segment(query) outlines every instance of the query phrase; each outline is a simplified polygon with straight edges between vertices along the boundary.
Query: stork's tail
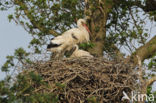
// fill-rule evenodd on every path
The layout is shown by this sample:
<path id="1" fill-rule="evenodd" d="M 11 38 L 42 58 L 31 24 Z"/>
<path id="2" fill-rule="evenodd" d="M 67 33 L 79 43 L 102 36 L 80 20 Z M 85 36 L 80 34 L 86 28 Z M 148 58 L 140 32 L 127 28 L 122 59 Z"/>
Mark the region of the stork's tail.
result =
<path id="1" fill-rule="evenodd" d="M 54 47 L 59 47 L 61 44 L 62 46 L 63 40 L 61 36 L 57 36 L 59 37 L 52 38 L 50 44 L 47 45 L 47 49 L 56 48 Z"/>
<path id="2" fill-rule="evenodd" d="M 55 44 L 51 43 L 47 45 L 47 49 L 48 49 L 60 46 L 62 44 Z"/>

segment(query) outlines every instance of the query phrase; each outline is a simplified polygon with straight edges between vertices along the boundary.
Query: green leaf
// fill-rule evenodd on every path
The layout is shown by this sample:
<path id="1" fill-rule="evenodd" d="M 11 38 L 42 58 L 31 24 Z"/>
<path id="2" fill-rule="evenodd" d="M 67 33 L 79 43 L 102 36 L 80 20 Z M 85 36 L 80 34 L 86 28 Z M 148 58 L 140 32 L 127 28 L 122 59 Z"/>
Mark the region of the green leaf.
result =
<path id="1" fill-rule="evenodd" d="M 9 21 L 10 23 L 13 18 L 13 15 L 11 14 L 9 15 L 8 16 Z"/>
<path id="2" fill-rule="evenodd" d="M 41 44 L 41 43 L 39 39 L 33 38 L 35 39 L 32 39 L 30 43 L 32 45 L 36 45 L 34 44 L 39 45 Z"/>

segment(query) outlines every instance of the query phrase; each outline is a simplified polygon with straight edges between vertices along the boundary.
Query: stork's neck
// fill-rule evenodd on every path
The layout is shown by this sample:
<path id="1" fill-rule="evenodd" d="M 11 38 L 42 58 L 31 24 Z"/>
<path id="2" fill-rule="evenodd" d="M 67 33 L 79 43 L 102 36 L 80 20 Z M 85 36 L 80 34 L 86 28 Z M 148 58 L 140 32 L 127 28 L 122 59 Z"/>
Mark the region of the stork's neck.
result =
<path id="1" fill-rule="evenodd" d="M 84 25 L 80 24 L 79 26 L 78 24 L 78 28 L 81 30 L 86 31 L 88 32 L 88 31 Z"/>
<path id="2" fill-rule="evenodd" d="M 85 27 L 80 23 L 77 24 L 77 25 L 79 29 L 85 29 Z"/>
<path id="3" fill-rule="evenodd" d="M 76 48 L 74 52 L 78 51 L 79 48 L 78 45 L 75 45 Z"/>
<path id="4" fill-rule="evenodd" d="M 77 22 L 77 25 L 80 30 L 82 30 L 86 28 L 82 25 L 81 20 L 80 18 Z"/>

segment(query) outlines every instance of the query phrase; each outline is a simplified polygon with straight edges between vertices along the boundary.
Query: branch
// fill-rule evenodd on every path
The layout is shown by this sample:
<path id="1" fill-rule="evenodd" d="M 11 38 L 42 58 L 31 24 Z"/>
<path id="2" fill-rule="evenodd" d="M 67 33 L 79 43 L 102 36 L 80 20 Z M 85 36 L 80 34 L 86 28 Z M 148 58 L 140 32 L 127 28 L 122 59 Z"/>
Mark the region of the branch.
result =
<path id="1" fill-rule="evenodd" d="M 142 63 L 145 59 L 147 59 L 151 57 L 156 54 L 156 36 L 154 36 L 151 40 L 144 45 L 137 49 L 131 56 L 132 59 L 135 64 L 139 64 L 136 62 L 138 62 L 137 57 L 138 55 Z"/>
<path id="2" fill-rule="evenodd" d="M 156 76 L 152 77 L 151 79 L 145 80 L 143 78 L 143 70 L 141 61 L 139 56 L 137 54 L 136 56 L 138 60 L 139 70 L 138 69 L 140 84 L 141 82 L 141 86 L 140 90 L 141 88 L 141 93 L 147 94 L 147 90 L 148 86 L 152 85 L 156 80 Z"/>
<path id="3" fill-rule="evenodd" d="M 47 31 L 54 36 L 58 36 L 60 34 L 54 30 L 50 29 L 52 30 Z"/>
<path id="4" fill-rule="evenodd" d="M 129 8 L 130 14 L 134 23 L 134 25 L 136 28 L 138 32 L 139 32 L 139 25 L 137 25 L 137 19 L 136 21 L 133 15 L 132 10 L 133 9 Z M 139 34 L 141 39 L 141 43 L 145 45 L 144 39 L 142 35 L 142 33 L 140 33 Z"/>
<path id="5" fill-rule="evenodd" d="M 21 8 L 22 6 L 24 10 L 23 10 L 25 14 L 28 18 L 34 27 L 38 28 L 39 30 L 43 32 L 44 31 L 47 29 L 41 25 L 34 20 L 32 15 L 30 15 L 29 11 L 27 10 L 29 10 L 27 6 L 21 1 L 17 0 L 15 0 L 15 4 L 18 4 Z M 54 35 L 52 36 L 56 36 L 60 34 L 58 33 L 54 30 L 50 30 L 46 32 L 49 32 L 47 33 Z"/>
<path id="6" fill-rule="evenodd" d="M 152 84 L 156 81 L 156 76 L 152 77 L 151 79 L 147 80 L 146 85 L 147 86 L 151 85 Z"/>
<path id="7" fill-rule="evenodd" d="M 151 79 L 147 80 L 146 79 L 144 83 L 146 84 L 143 84 L 141 88 L 142 88 L 141 91 L 142 93 L 147 94 L 147 90 L 148 86 L 152 85 L 156 80 L 156 76 L 153 76 Z"/>
<path id="8" fill-rule="evenodd" d="M 139 76 L 138 74 L 139 78 L 139 79 L 141 83 L 141 87 L 144 87 L 144 85 L 143 72 L 142 63 L 139 56 L 137 54 L 136 56 L 138 60 L 138 65 L 139 67 L 138 72 Z"/>

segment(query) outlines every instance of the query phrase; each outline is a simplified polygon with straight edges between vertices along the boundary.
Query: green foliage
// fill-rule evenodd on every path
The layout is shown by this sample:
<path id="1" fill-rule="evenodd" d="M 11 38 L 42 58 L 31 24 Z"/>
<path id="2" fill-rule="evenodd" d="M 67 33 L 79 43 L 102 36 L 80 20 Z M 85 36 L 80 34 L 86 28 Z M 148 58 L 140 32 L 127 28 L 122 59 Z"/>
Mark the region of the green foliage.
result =
<path id="1" fill-rule="evenodd" d="M 7 60 L 2 67 L 1 70 L 6 72 L 10 71 L 7 69 L 10 68 L 14 66 L 13 60 L 14 58 L 14 56 L 7 56 L 7 58 L 6 56 Z"/>
<path id="2" fill-rule="evenodd" d="M 87 43 L 81 43 L 79 46 L 80 50 L 81 49 L 87 50 L 89 48 L 93 48 L 95 45 L 93 43 L 89 42 Z"/>
<path id="3" fill-rule="evenodd" d="M 39 75 L 37 75 L 33 72 L 30 72 L 29 74 L 32 79 L 32 81 L 37 82 L 35 83 L 40 83 L 42 79 L 43 78 Z"/>
<path id="4" fill-rule="evenodd" d="M 33 88 L 34 84 L 36 86 L 42 86 L 40 85 L 47 87 L 48 89 L 47 83 L 46 83 L 42 81 L 42 77 L 39 75 L 33 72 L 30 72 L 30 73 L 23 75 L 24 74 L 19 74 L 16 79 L 17 79 L 16 82 L 13 83 L 13 85 L 8 84 L 11 83 L 9 77 L 8 80 L 6 80 L 0 81 L 0 102 L 3 103 L 17 103 L 15 102 L 21 103 L 25 103 L 23 102 L 30 103 L 56 103 L 58 102 L 58 98 L 55 94 L 43 93 L 45 94 L 39 93 L 35 93 L 31 92 L 34 91 L 34 86 Z"/>
<path id="5" fill-rule="evenodd" d="M 16 58 L 17 57 L 18 58 L 23 59 L 30 54 L 28 53 L 22 48 L 17 48 L 19 49 L 16 49 L 14 54 Z"/>
<path id="6" fill-rule="evenodd" d="M 155 72 L 156 72 L 156 68 L 155 70 L 156 66 L 156 60 L 155 55 L 150 61 L 148 65 L 148 68 Z"/>
<path id="7" fill-rule="evenodd" d="M 106 5 L 109 6 L 111 4 L 113 4 L 113 0 L 106 0 Z"/>
<path id="8" fill-rule="evenodd" d="M 23 64 L 27 63 L 31 64 L 32 62 L 29 58 L 29 53 L 27 52 L 22 48 L 17 48 L 19 49 L 16 49 L 13 56 L 7 56 L 6 58 L 7 60 L 6 61 L 1 68 L 1 70 L 5 72 L 9 72 L 10 70 L 8 69 L 11 69 L 15 67 L 16 65 L 17 67 L 16 63 L 17 65 L 17 61 L 18 61 Z"/>
<path id="9" fill-rule="evenodd" d="M 12 18 L 13 20 L 13 15 L 8 15 L 9 22 L 11 22 Z"/>
<path id="10" fill-rule="evenodd" d="M 147 89 L 147 94 L 151 94 L 152 87 L 150 85 Z"/>
<path id="11" fill-rule="evenodd" d="M 95 33 L 96 31 L 98 33 L 100 29 L 100 27 L 96 27 L 95 29 Z"/>
<path id="12" fill-rule="evenodd" d="M 27 98 L 26 99 L 27 102 L 36 103 L 57 103 L 58 101 L 58 97 L 54 96 L 56 95 L 50 94 L 35 94 Z"/>
<path id="13" fill-rule="evenodd" d="M 147 94 L 149 97 L 151 93 L 152 94 L 155 96 L 156 95 L 156 91 L 154 92 L 152 92 L 152 87 L 150 85 L 147 89 Z M 155 103 L 156 102 L 156 98 L 155 97 L 154 101 Z M 149 102 L 149 103 L 153 103 L 154 102 Z"/>
<path id="14" fill-rule="evenodd" d="M 33 44 L 39 45 L 42 43 L 39 41 L 40 40 L 35 38 L 31 40 L 30 45 L 35 45 Z"/>

